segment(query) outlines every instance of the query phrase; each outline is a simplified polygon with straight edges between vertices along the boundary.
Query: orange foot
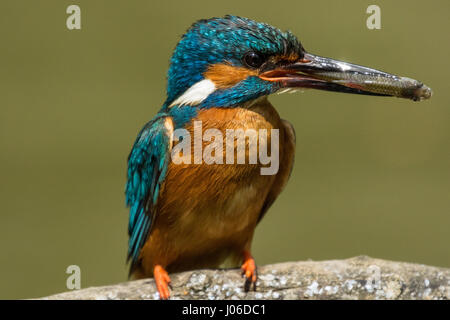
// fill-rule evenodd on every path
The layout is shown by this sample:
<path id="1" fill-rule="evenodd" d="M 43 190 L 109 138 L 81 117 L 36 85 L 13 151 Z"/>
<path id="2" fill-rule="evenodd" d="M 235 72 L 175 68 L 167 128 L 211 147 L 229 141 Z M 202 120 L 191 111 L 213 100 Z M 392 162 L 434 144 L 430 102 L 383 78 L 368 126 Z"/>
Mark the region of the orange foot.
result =
<path id="1" fill-rule="evenodd" d="M 242 271 L 242 275 L 244 275 L 246 279 L 245 282 L 244 287 L 245 291 L 249 291 L 251 286 L 253 286 L 253 290 L 256 290 L 257 273 L 255 261 L 254 259 L 248 251 L 244 251 L 243 256 L 244 254 L 244 262 L 241 267 Z"/>
<path id="2" fill-rule="evenodd" d="M 156 284 L 160 297 L 161 300 L 165 300 L 169 299 L 170 295 L 169 289 L 169 285 L 171 281 L 169 276 L 162 266 L 158 265 L 157 264 L 154 268 L 154 277 Z"/>

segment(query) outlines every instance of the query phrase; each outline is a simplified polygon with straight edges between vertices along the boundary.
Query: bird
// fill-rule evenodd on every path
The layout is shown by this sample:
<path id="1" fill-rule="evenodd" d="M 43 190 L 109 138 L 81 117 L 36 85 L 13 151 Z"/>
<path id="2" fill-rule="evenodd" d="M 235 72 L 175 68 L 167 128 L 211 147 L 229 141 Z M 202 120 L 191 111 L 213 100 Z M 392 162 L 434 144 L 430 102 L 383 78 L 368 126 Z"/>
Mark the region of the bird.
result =
<path id="1" fill-rule="evenodd" d="M 166 99 L 159 111 L 140 131 L 128 156 L 125 192 L 129 216 L 128 227 L 129 241 L 127 259 L 130 265 L 130 277 L 137 279 L 153 277 L 160 299 L 170 299 L 170 273 L 203 268 L 218 268 L 227 260 L 234 265 L 241 265 L 245 290 L 256 289 L 257 269 L 251 248 L 255 229 L 288 182 L 294 163 L 296 138 L 293 126 L 279 115 L 268 99 L 271 94 L 289 91 L 312 89 L 377 96 L 392 96 L 411 99 L 416 101 L 431 98 L 432 90 L 419 81 L 346 62 L 323 57 L 309 53 L 291 31 L 284 31 L 265 23 L 238 16 L 227 15 L 197 21 L 189 28 L 175 47 L 168 70 Z M 250 162 L 250 150 L 238 150 L 237 142 L 231 142 L 232 160 L 236 160 L 240 152 L 245 161 L 216 162 L 194 161 L 185 149 L 178 153 L 178 161 L 174 161 L 175 150 L 183 141 L 186 146 L 193 146 L 191 153 L 199 148 L 205 150 L 213 142 L 203 137 L 196 147 L 193 136 L 215 130 L 217 142 L 230 130 L 253 130 L 260 139 L 257 147 L 268 148 L 274 141 L 278 165 L 271 174 L 261 174 L 269 165 L 260 159 Z M 216 144 L 214 156 L 225 156 L 225 150 Z M 250 138 L 244 141 L 244 147 L 250 148 Z M 176 132 L 185 133 L 177 139 Z"/>

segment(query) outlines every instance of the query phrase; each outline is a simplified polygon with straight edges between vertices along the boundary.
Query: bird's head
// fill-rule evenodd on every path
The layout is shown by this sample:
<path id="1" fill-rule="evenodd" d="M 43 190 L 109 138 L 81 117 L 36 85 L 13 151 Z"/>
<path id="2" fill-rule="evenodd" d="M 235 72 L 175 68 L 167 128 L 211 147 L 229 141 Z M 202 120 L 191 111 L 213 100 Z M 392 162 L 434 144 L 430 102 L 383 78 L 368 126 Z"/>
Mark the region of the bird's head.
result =
<path id="1" fill-rule="evenodd" d="M 431 90 L 421 83 L 413 79 L 392 75 L 381 71 L 307 53 L 296 37 L 290 32 L 284 32 L 267 24 L 235 16 L 197 21 L 181 39 L 174 52 L 168 74 L 168 81 L 166 107 L 185 105 L 203 107 L 235 106 L 281 90 L 290 90 L 302 88 L 309 88 L 350 93 L 401 97 L 415 100 L 428 99 L 431 95 Z"/>

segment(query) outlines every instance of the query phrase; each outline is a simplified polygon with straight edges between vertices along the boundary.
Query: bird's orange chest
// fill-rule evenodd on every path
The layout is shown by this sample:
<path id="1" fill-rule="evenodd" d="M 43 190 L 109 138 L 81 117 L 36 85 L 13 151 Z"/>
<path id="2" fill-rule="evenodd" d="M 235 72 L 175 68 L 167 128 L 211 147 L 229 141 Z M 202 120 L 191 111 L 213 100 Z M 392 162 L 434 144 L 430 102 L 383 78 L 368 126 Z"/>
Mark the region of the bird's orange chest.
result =
<path id="1" fill-rule="evenodd" d="M 249 107 L 219 108 L 212 108 L 200 110 L 194 121 L 201 121 L 204 125 L 204 129 L 216 128 L 224 132 L 228 129 L 253 129 L 257 130 L 262 129 L 278 129 L 280 126 L 280 118 L 277 112 L 267 99 L 255 103 Z M 188 126 L 187 129 L 190 131 L 192 126 Z"/>
<path id="2" fill-rule="evenodd" d="M 241 108 L 212 108 L 199 111 L 198 115 L 186 128 L 191 137 L 191 160 L 194 160 L 194 166 L 188 166 L 197 178 L 205 175 L 225 183 L 230 182 L 249 183 L 262 174 L 260 170 L 261 164 L 261 152 L 270 153 L 272 144 L 279 146 L 284 137 L 281 129 L 281 121 L 277 112 L 265 98 L 249 107 Z M 200 162 L 195 163 L 195 154 L 200 146 L 202 158 Z M 175 172 L 182 170 L 186 172 L 187 167 L 181 167 L 172 166 L 171 169 Z M 216 148 L 211 152 L 213 144 L 219 144 L 222 148 Z M 213 160 L 209 159 L 212 154 Z"/>
<path id="3" fill-rule="evenodd" d="M 249 164 L 247 156 L 244 164 L 238 164 L 235 157 L 234 163 L 226 163 L 226 130 L 245 130 L 252 129 L 258 134 L 263 130 L 267 136 L 265 143 L 270 145 L 271 137 L 271 129 L 280 129 L 280 119 L 278 114 L 267 100 L 248 108 L 212 108 L 200 111 L 198 115 L 186 129 L 194 137 L 196 133 L 194 127 L 194 121 L 200 122 L 203 135 L 210 129 L 221 131 L 223 138 L 223 164 L 197 164 L 193 163 L 183 164 L 170 164 L 160 202 L 161 218 L 170 223 L 170 227 L 174 228 L 180 239 L 194 239 L 188 235 L 194 230 L 199 243 L 189 245 L 193 248 L 203 244 L 212 244 L 217 241 L 246 242 L 251 235 L 256 224 L 265 198 L 270 186 L 273 182 L 274 176 L 260 174 L 261 163 Z M 206 139 L 202 141 L 203 151 L 212 143 Z M 248 156 L 249 149 L 248 140 L 246 140 L 245 147 Z M 236 143 L 234 145 L 236 156 L 238 151 Z M 192 138 L 192 154 L 195 147 Z M 268 146 L 258 145 L 265 148 Z"/>
<path id="4" fill-rule="evenodd" d="M 198 115 L 187 128 L 191 135 L 195 134 L 195 129 L 193 124 L 200 123 L 202 128 L 203 135 L 212 130 L 218 130 L 223 138 L 223 151 L 226 152 L 226 148 L 230 148 L 230 141 L 236 140 L 232 146 L 236 155 L 245 150 L 247 156 L 250 151 L 252 139 L 257 142 L 258 151 L 260 149 L 268 150 L 274 129 L 279 133 L 281 122 L 279 115 L 267 99 L 254 103 L 251 107 L 221 108 L 212 108 L 199 111 Z M 207 138 L 202 145 L 206 148 L 211 140 Z M 244 148 L 239 149 L 238 143 L 244 141 Z M 245 135 L 245 140 L 239 140 L 240 134 Z M 247 158 L 245 164 L 250 164 Z M 229 169 L 233 169 L 232 165 Z"/>

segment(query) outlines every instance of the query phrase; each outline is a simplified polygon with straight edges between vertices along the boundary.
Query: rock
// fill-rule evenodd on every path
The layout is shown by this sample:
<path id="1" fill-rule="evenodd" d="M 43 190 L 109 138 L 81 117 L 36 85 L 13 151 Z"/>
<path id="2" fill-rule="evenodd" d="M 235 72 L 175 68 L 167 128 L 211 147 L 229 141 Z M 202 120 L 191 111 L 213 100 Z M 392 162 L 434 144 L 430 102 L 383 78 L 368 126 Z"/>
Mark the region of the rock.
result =
<path id="1" fill-rule="evenodd" d="M 243 287 L 244 282 L 238 269 L 198 270 L 190 271 L 171 275 L 172 282 L 171 299 L 327 299 L 450 299 L 450 269 L 410 263 L 396 262 L 361 256 L 344 260 L 291 262 L 262 266 L 258 269 L 259 275 L 256 291 L 244 292 Z M 88 288 L 49 296 L 41 299 L 86 299 L 90 300 L 143 299 L 159 299 L 153 279 L 146 279 L 121 283 L 114 285 Z"/>

